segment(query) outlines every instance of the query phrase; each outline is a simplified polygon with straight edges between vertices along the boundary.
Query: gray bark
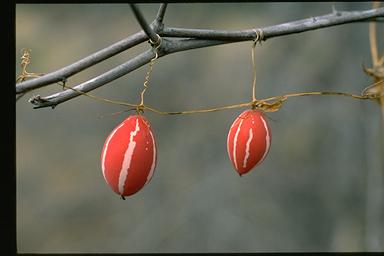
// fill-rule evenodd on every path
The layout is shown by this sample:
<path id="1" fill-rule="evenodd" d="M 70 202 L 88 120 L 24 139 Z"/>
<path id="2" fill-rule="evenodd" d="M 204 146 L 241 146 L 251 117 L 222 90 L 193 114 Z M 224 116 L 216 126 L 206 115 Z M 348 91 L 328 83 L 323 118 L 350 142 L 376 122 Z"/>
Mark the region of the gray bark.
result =
<path id="1" fill-rule="evenodd" d="M 205 47 L 256 39 L 256 31 L 262 31 L 263 35 L 262 40 L 298 33 L 354 22 L 379 21 L 384 17 L 384 8 L 380 8 L 361 11 L 334 11 L 329 14 L 261 28 L 238 30 L 219 30 L 193 29 L 166 27 L 162 23 L 167 4 L 161 4 L 156 18 L 149 26 L 136 6 L 132 4 L 132 8 L 143 30 L 131 36 L 101 50 L 74 63 L 46 75 L 23 82 L 16 85 L 16 94 L 21 94 L 51 84 L 59 82 L 66 82 L 68 78 L 76 74 L 89 67 L 150 39 L 154 42 L 157 41 L 157 34 L 163 38 L 161 45 L 158 50 L 159 58 L 172 53 Z M 146 64 L 154 57 L 155 53 L 153 50 L 149 50 L 120 65 L 94 78 L 73 87 L 83 92 L 88 92 L 113 81 L 137 69 Z M 51 106 L 53 107 L 61 103 L 81 95 L 81 93 L 68 89 L 46 97 L 35 96 L 29 100 L 35 108 L 39 108 Z"/>

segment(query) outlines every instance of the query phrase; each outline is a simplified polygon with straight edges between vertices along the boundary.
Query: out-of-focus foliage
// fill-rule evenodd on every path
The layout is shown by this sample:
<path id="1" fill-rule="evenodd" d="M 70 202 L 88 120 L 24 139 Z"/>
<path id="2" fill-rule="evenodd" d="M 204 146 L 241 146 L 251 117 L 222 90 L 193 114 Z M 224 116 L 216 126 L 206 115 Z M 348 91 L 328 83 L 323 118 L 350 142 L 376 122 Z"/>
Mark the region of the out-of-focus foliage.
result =
<path id="1" fill-rule="evenodd" d="M 260 166 L 240 178 L 231 166 L 226 149 L 226 137 L 230 124 L 243 109 L 181 116 L 162 116 L 146 113 L 154 129 L 158 147 L 158 164 L 152 181 L 140 192 L 124 201 L 111 191 L 103 179 L 100 164 L 101 149 L 107 134 L 129 114 L 107 115 L 123 109 L 116 106 L 101 103 L 85 97 L 78 97 L 55 108 L 33 110 L 28 98 L 36 94 L 47 95 L 62 89 L 58 84 L 26 94 L 16 105 L 17 184 L 17 242 L 19 252 L 245 252 L 272 251 L 365 251 L 369 243 L 366 216 L 367 172 L 380 168 L 379 134 L 380 111 L 376 103 L 340 97 L 309 97 L 290 99 L 278 112 L 268 114 L 272 135 L 272 145 L 268 156 Z M 368 37 L 368 23 L 356 23 L 271 39 L 256 47 L 257 77 L 257 94 L 259 98 L 300 91 L 329 90 L 359 93 L 372 81 L 362 71 L 363 61 L 368 67 L 371 62 Z M 31 48 L 32 62 L 28 68 L 30 72 L 48 73 L 71 63 L 136 32 L 140 29 L 128 5 L 113 4 L 71 5 L 17 4 L 16 9 L 16 56 L 18 64 L 22 48 Z M 145 103 L 166 111 L 175 111 L 240 103 L 251 100 L 252 67 L 250 51 L 251 41 L 171 54 L 156 61 Z M 165 18 L 166 25 L 191 28 L 238 29 L 267 26 L 329 13 L 333 5 L 339 10 L 371 9 L 371 3 L 330 3 L 229 3 L 169 4 Z M 91 93 L 107 98 L 138 102 L 147 67 L 143 67 Z M 98 75 L 149 48 L 149 44 L 143 44 L 89 69 L 69 79 L 68 85 L 72 86 Z M 140 8 L 149 22 L 156 15 L 158 4 L 141 4 Z M 379 228 L 384 230 L 383 222 L 378 222 Z"/>

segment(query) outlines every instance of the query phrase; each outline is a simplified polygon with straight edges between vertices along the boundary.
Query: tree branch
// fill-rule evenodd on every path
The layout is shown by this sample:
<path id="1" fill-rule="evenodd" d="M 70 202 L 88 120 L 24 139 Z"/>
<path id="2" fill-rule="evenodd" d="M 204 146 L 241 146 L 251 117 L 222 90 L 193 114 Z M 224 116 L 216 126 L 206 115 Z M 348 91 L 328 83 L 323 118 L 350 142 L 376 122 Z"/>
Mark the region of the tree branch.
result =
<path id="1" fill-rule="evenodd" d="M 155 30 L 162 30 L 163 26 L 163 21 L 167 6 L 167 3 L 162 3 L 159 8 L 156 18 L 154 22 Z"/>
<path id="2" fill-rule="evenodd" d="M 314 30 L 327 27 L 339 25 L 347 23 L 366 21 L 370 21 L 375 18 L 384 17 L 384 8 L 373 9 L 364 11 L 338 12 L 336 11 L 330 14 L 300 20 L 267 27 L 262 28 L 264 39 L 265 40 L 269 38 Z M 196 29 L 189 29 L 169 27 L 165 27 L 160 34 L 161 36 L 170 37 L 197 38 L 204 39 L 227 40 L 234 40 L 238 41 L 245 40 L 253 40 L 256 36 L 255 29 L 235 30 L 218 30 Z"/>
<path id="3" fill-rule="evenodd" d="M 158 53 L 160 57 L 176 52 L 223 44 L 255 39 L 257 29 L 237 30 L 216 30 L 194 29 L 172 28 L 165 27 L 158 33 L 164 37 L 182 37 L 180 38 L 164 38 Z M 260 28 L 263 32 L 263 40 L 271 38 L 323 28 L 354 22 L 365 21 L 375 19 L 380 17 L 384 17 L 384 8 L 379 8 L 363 11 L 341 12 L 334 11 L 333 13 L 321 16 Z M 149 50 L 141 54 L 127 62 L 111 70 L 92 79 L 74 87 L 76 89 L 84 92 L 88 92 L 114 80 L 136 69 L 149 62 L 153 56 L 153 52 Z M 54 106 L 80 95 L 80 93 L 70 89 L 57 93 L 44 98 L 38 97 L 33 98 L 29 101 L 37 108 L 50 106 Z M 37 80 L 41 80 L 46 76 L 54 76 L 51 73 L 42 77 L 21 83 L 16 86 L 19 93 L 24 92 L 25 83 Z M 158 11 L 164 13 L 165 7 Z M 146 38 L 144 31 L 140 36 Z M 56 77 L 55 81 L 60 81 L 60 77 Z"/>
<path id="4" fill-rule="evenodd" d="M 59 104 L 81 95 L 81 93 L 74 91 L 76 90 L 84 92 L 88 92 L 117 79 L 122 76 L 146 64 L 152 59 L 154 54 L 151 50 L 149 50 L 122 64 L 96 77 L 74 87 L 75 90 L 68 89 L 46 97 L 42 98 L 38 95 L 33 97 L 29 100 L 35 107 L 33 108 L 40 108 L 49 106 L 54 107 Z"/>
<path id="5" fill-rule="evenodd" d="M 142 14 L 138 8 L 135 4 L 130 4 L 132 10 L 137 20 L 141 27 L 152 42 L 156 42 L 159 40 L 158 36 L 148 24 Z"/>
<path id="6" fill-rule="evenodd" d="M 143 42 L 148 39 L 143 31 L 136 33 L 129 37 L 107 47 L 84 58 L 72 64 L 47 74 L 43 76 L 20 83 L 16 85 L 16 94 L 22 93 L 48 85 L 54 83 L 64 81 L 68 78 L 80 72 L 85 69 L 90 67 L 119 53 Z"/>
<path id="7" fill-rule="evenodd" d="M 16 85 L 16 94 L 19 94 L 45 86 L 53 83 L 65 81 L 70 77 L 98 63 L 124 51 L 137 45 L 147 40 L 146 34 L 142 31 L 137 33 L 136 33 L 129 37 L 107 47 L 72 64 L 60 69 L 43 76 L 36 79 L 29 80 L 22 83 Z M 164 17 L 167 5 L 168 4 L 161 4 L 155 21 L 156 21 L 155 28 L 162 26 L 163 17 Z M 157 41 L 157 35 L 156 38 Z"/>

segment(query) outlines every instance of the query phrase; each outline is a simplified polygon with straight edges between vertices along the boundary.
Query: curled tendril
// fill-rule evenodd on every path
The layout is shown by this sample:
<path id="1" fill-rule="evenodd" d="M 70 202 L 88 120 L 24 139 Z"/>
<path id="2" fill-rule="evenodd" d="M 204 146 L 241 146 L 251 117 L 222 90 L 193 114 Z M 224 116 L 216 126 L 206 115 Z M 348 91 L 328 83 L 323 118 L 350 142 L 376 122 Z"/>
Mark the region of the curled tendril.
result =
<path id="1" fill-rule="evenodd" d="M 16 78 L 16 83 L 25 81 L 28 78 L 32 78 L 42 76 L 45 74 L 43 73 L 31 73 L 26 70 L 27 66 L 29 65 L 31 61 L 31 57 L 30 54 L 31 50 L 29 49 L 23 49 L 23 54 L 21 57 L 21 71 L 20 75 Z"/>
<path id="2" fill-rule="evenodd" d="M 148 85 L 155 61 L 156 60 L 158 59 L 158 50 L 160 47 L 162 43 L 162 39 L 157 33 L 158 40 L 155 42 L 154 42 L 150 39 L 149 41 L 155 52 L 155 54 L 154 58 L 151 59 L 149 64 L 149 68 L 146 74 L 144 84 L 143 82 L 143 87 L 144 87 L 140 94 L 140 96 L 141 100 L 137 110 L 138 113 L 140 113 L 140 111 L 144 112 L 144 95 L 147 89 L 148 89 Z M 139 108 L 140 105 L 140 110 Z"/>

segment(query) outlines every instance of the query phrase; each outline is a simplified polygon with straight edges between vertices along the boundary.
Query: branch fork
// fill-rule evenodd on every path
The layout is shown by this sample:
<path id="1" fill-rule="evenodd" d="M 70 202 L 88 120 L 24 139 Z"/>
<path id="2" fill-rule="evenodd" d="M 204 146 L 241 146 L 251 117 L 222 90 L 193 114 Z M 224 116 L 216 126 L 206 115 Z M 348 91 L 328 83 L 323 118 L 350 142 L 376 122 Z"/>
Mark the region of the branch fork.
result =
<path id="1" fill-rule="evenodd" d="M 160 47 L 157 48 L 158 58 L 181 51 L 244 41 L 254 40 L 257 35 L 256 31 L 262 31 L 260 42 L 270 38 L 277 37 L 339 25 L 354 22 L 381 21 L 384 17 L 384 8 L 377 8 L 361 11 L 341 11 L 333 12 L 329 14 L 271 26 L 256 29 L 234 30 L 221 30 L 191 29 L 170 27 L 164 26 L 163 21 L 167 4 L 161 4 L 156 17 L 149 26 L 136 5 L 131 4 L 131 7 L 142 29 L 142 30 L 126 38 L 80 60 L 74 63 L 40 77 L 35 78 L 16 84 L 16 95 L 18 95 L 52 84 L 62 81 L 63 77 L 67 79 L 72 76 L 82 71 L 115 55 L 131 48 L 148 40 L 156 45 L 160 38 L 162 38 Z M 72 99 L 113 81 L 133 71 L 150 62 L 153 58 L 153 49 L 144 52 L 122 64 L 96 77 L 65 90 L 45 97 L 34 97 L 30 102 L 37 108 L 54 106 Z"/>

